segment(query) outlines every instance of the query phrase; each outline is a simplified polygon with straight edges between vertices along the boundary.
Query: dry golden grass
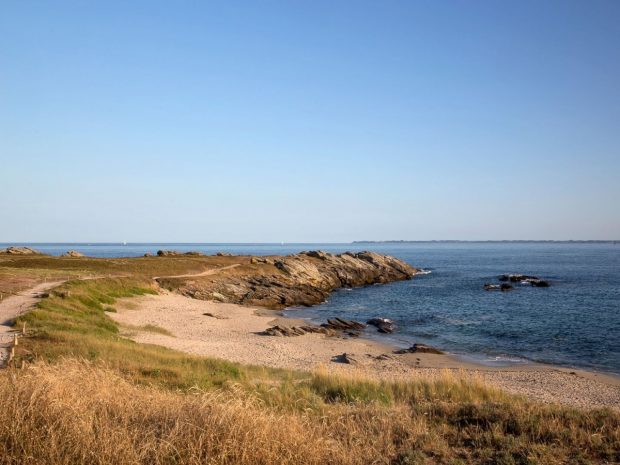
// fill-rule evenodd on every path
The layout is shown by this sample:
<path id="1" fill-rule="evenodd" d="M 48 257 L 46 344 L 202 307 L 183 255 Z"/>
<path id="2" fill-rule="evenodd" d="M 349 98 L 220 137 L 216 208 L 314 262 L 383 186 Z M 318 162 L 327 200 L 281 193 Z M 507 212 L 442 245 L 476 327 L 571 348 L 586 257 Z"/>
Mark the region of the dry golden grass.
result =
<path id="1" fill-rule="evenodd" d="M 367 463 L 368 455 L 376 456 L 379 451 L 390 452 L 391 434 L 390 425 L 397 425 L 394 418 L 389 419 L 375 407 L 355 408 L 344 406 L 332 409 L 325 415 L 269 411 L 259 401 L 233 385 L 226 390 L 213 392 L 194 391 L 184 394 L 134 386 L 110 371 L 74 361 L 66 361 L 57 366 L 40 365 L 20 373 L 5 376 L 0 391 L 0 403 L 6 407 L 0 410 L 1 442 L 6 448 L 0 463 L 22 463 L 25 458 L 31 458 L 31 463 L 152 464 L 186 463 L 245 464 L 304 463 L 311 464 L 334 463 Z M 401 421 L 406 421 L 406 415 L 402 412 Z"/>
<path id="2" fill-rule="evenodd" d="M 511 403 L 448 401 L 438 388 L 436 400 L 429 399 L 422 388 L 417 399 L 405 393 L 388 405 L 379 402 L 327 402 L 316 408 L 275 408 L 245 387 L 232 383 L 218 390 L 171 391 L 131 383 L 113 370 L 88 362 L 65 359 L 54 365 L 40 363 L 23 370 L 8 370 L 0 375 L 0 464 L 271 464 L 357 464 L 478 463 L 515 464 L 612 463 L 619 459 L 620 419 L 611 413 L 595 412 L 588 415 L 570 410 L 538 406 L 517 401 Z M 325 383 L 332 389 L 363 382 L 381 390 L 380 383 L 351 379 L 343 381 L 322 374 L 314 383 Z M 457 382 L 454 400 L 460 396 Z"/>

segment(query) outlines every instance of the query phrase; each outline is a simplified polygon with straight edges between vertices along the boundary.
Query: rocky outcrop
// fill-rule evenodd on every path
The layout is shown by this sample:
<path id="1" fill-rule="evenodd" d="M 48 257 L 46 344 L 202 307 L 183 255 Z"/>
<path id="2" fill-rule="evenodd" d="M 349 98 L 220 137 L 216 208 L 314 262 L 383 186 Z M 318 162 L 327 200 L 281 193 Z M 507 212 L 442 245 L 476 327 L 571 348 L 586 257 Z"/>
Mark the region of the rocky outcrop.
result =
<path id="1" fill-rule="evenodd" d="M 184 253 L 182 252 L 167 250 L 157 250 L 157 255 L 161 257 L 182 256 L 205 256 L 202 253 L 194 251 L 189 251 Z M 147 254 L 143 255 L 147 257 Z"/>
<path id="2" fill-rule="evenodd" d="M 74 250 L 70 250 L 63 254 L 62 257 L 66 257 L 75 258 L 84 257 L 85 255 L 81 253 Z"/>
<path id="3" fill-rule="evenodd" d="M 4 249 L 0 249 L 0 254 L 17 255 L 42 255 L 42 253 L 36 250 L 29 247 L 18 247 L 12 246 Z"/>
<path id="4" fill-rule="evenodd" d="M 355 287 L 411 279 L 417 270 L 396 258 L 371 252 L 345 253 L 337 255 L 321 251 L 311 251 L 293 255 L 257 258 L 248 258 L 246 264 L 227 271 L 203 277 L 183 278 L 159 278 L 158 282 L 165 288 L 199 299 L 259 306 L 275 309 L 299 305 L 308 306 L 322 303 L 334 289 L 345 287 Z"/>

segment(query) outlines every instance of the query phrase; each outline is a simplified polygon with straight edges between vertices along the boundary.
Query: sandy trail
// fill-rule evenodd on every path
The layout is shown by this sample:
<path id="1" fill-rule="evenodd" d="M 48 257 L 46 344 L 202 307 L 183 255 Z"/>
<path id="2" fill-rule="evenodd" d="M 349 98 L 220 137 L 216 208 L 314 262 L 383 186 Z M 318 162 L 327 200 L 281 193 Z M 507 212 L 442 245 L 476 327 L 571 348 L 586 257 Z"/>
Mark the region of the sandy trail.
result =
<path id="1" fill-rule="evenodd" d="M 187 278 L 207 276 L 216 274 L 222 271 L 235 268 L 242 265 L 238 263 L 222 267 L 210 269 L 204 271 L 199 273 L 187 274 L 176 275 L 166 276 L 153 277 L 153 280 L 163 279 L 178 278 Z"/>
<path id="2" fill-rule="evenodd" d="M 4 365 L 8 357 L 8 346 L 13 341 L 14 328 L 11 327 L 12 322 L 19 316 L 26 312 L 30 309 L 41 299 L 40 294 L 63 283 L 65 281 L 55 281 L 42 283 L 30 289 L 8 297 L 0 301 L 0 368 Z"/>
<path id="3" fill-rule="evenodd" d="M 620 379 L 600 374 L 536 364 L 505 368 L 492 368 L 465 362 L 448 355 L 419 354 L 393 355 L 391 347 L 367 339 L 329 338 L 319 334 L 308 334 L 296 337 L 277 337 L 260 335 L 263 330 L 274 324 L 295 325 L 301 321 L 280 317 L 277 312 L 243 306 L 198 300 L 175 294 L 165 292 L 161 294 L 119 300 L 116 305 L 117 313 L 108 313 L 110 317 L 125 327 L 124 334 L 138 342 L 155 344 L 197 355 L 213 357 L 246 364 L 311 371 L 320 367 L 331 372 L 358 374 L 380 379 L 406 380 L 444 376 L 447 370 L 458 376 L 474 377 L 501 389 L 545 402 L 556 402 L 579 407 L 608 407 L 620 409 Z M 148 325 L 153 325 L 168 330 L 172 336 L 136 329 Z M 337 357 L 344 353 L 349 354 L 358 362 L 354 365 L 339 363 Z"/>

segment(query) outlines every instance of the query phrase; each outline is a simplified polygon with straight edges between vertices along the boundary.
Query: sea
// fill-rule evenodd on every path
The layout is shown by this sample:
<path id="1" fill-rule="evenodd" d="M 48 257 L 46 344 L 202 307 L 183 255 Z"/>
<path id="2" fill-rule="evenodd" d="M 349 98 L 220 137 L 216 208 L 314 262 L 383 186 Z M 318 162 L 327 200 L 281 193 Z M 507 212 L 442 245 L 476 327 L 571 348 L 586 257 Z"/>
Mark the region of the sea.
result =
<path id="1" fill-rule="evenodd" d="M 94 257 L 129 257 L 159 250 L 198 251 L 208 254 L 220 252 L 257 255 L 289 254 L 307 250 L 322 250 L 334 253 L 368 250 L 395 256 L 424 271 L 412 280 L 336 291 L 322 304 L 314 307 L 287 308 L 286 315 L 321 323 L 328 318 L 337 317 L 362 321 L 375 317 L 391 318 L 397 325 L 397 333 L 382 336 L 371 327 L 366 330 L 365 336 L 404 347 L 416 342 L 425 343 L 444 350 L 466 360 L 498 366 L 536 362 L 587 369 L 620 375 L 620 243 L 502 242 L 428 242 L 396 243 L 308 244 L 156 244 L 150 243 L 132 244 L 0 244 L 0 249 L 10 245 L 29 245 L 51 255 L 58 255 L 72 249 Z M 550 288 L 539 288 L 517 283 L 514 290 L 508 292 L 484 291 L 484 283 L 498 283 L 498 276 L 506 273 L 534 275 L 550 282 Z"/>

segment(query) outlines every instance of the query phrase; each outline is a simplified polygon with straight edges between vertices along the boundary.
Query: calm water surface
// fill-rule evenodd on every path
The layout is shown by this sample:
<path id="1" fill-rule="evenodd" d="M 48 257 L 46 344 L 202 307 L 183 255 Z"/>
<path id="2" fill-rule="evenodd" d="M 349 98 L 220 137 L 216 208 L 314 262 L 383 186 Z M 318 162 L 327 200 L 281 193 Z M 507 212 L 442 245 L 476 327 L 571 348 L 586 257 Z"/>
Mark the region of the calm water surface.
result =
<path id="1" fill-rule="evenodd" d="M 412 244 L 296 244 L 284 245 L 244 244 L 138 244 L 121 245 L 49 244 L 35 246 L 38 250 L 57 255 L 72 248 L 91 256 L 106 257 L 137 256 L 163 248 L 183 251 L 196 250 L 207 253 L 224 252 L 259 255 L 292 253 L 318 248 L 332 252 L 371 250 L 396 256 L 417 267 L 432 271 L 409 281 L 335 292 L 325 304 L 312 308 L 288 309 L 287 314 L 320 322 L 334 316 L 363 320 L 376 316 L 392 318 L 399 325 L 399 332 L 391 337 L 391 341 L 404 346 L 418 340 L 460 355 L 488 363 L 517 363 L 527 360 L 594 369 L 620 374 L 620 244 L 502 243 L 416 243 Z M 551 281 L 551 288 L 535 288 L 517 285 L 513 292 L 487 292 L 482 289 L 484 283 L 494 281 L 499 274 L 512 272 L 537 275 Z M 369 330 L 371 337 L 383 337 Z"/>

